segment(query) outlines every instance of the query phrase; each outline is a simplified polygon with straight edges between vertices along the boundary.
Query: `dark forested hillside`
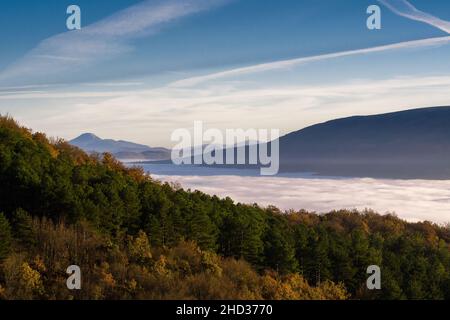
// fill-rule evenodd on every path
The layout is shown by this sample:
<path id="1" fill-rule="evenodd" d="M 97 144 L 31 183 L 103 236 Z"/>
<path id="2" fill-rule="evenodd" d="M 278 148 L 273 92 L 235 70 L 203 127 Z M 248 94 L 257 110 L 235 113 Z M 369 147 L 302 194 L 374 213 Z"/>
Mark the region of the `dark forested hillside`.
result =
<path id="1" fill-rule="evenodd" d="M 450 107 L 443 107 L 423 108 L 369 116 L 357 116 L 334 120 L 308 127 L 280 138 L 280 150 L 281 168 L 285 171 L 311 171 L 326 175 L 377 177 L 391 178 L 450 179 Z"/>
<path id="2" fill-rule="evenodd" d="M 20 127 L 11 118 L 1 117 L 0 122 L 0 298 L 82 299 L 166 299 L 181 298 L 214 299 L 381 299 L 450 299 L 450 228 L 429 223 L 407 223 L 392 215 L 382 216 L 372 212 L 354 212 L 342 211 L 319 215 L 302 211 L 282 212 L 275 208 L 262 208 L 256 205 L 246 205 L 155 181 L 138 169 L 125 168 L 110 155 L 90 156 L 63 141 L 50 141 L 42 134 Z M 66 268 L 73 264 L 79 265 L 83 273 L 83 289 L 75 292 L 66 288 Z M 367 267 L 374 264 L 382 269 L 382 291 L 366 290 Z"/>

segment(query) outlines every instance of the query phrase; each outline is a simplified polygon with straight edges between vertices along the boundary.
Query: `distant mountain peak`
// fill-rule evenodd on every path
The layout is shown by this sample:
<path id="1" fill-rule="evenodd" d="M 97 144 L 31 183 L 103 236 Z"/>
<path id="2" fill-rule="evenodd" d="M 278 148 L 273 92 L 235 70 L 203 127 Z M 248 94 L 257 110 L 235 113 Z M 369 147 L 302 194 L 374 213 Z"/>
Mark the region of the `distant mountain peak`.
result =
<path id="1" fill-rule="evenodd" d="M 139 144 L 123 140 L 103 139 L 92 133 L 84 133 L 69 142 L 69 143 L 84 150 L 89 153 L 96 152 L 101 153 L 108 152 L 113 154 L 119 158 L 124 159 L 128 158 L 137 159 L 160 160 L 164 160 L 170 158 L 170 150 L 163 148 L 152 148 L 146 145 Z"/>
<path id="2" fill-rule="evenodd" d="M 102 140 L 101 138 L 96 135 L 92 133 L 84 133 L 82 134 L 76 138 L 70 141 L 97 141 Z"/>

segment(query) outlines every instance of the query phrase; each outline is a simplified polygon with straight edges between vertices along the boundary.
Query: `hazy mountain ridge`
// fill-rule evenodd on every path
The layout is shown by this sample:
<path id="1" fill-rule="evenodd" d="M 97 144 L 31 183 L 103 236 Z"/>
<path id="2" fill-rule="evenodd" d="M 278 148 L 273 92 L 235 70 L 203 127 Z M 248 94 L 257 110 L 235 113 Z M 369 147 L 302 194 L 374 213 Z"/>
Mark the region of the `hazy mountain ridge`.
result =
<path id="1" fill-rule="evenodd" d="M 334 120 L 311 126 L 289 134 L 280 138 L 280 151 L 281 167 L 283 171 L 314 171 L 324 174 L 395 178 L 424 178 L 445 179 L 450 178 L 450 107 L 434 107 L 409 110 L 370 116 L 356 116 Z"/>
<path id="2" fill-rule="evenodd" d="M 116 158 L 124 160 L 129 159 L 156 160 L 161 160 L 170 159 L 170 150 L 158 147 L 154 148 L 144 145 L 122 140 L 102 139 L 91 133 L 85 133 L 70 141 L 68 143 L 80 148 L 86 152 L 91 153 L 95 152 L 100 153 L 108 152 L 113 154 Z"/>
<path id="3" fill-rule="evenodd" d="M 280 172 L 314 172 L 320 175 L 384 178 L 419 179 L 450 179 L 450 107 L 431 107 L 367 116 L 355 116 L 333 120 L 318 124 L 287 134 L 279 139 L 280 157 Z M 88 152 L 110 152 L 120 159 L 131 159 L 170 162 L 170 150 L 163 148 L 154 148 L 125 141 L 103 140 L 92 134 L 85 134 L 69 142 Z M 248 146 L 245 154 L 248 162 Z M 255 167 L 238 165 L 232 167 Z M 237 155 L 237 150 L 235 150 L 235 160 Z"/>
<path id="4" fill-rule="evenodd" d="M 333 120 L 310 126 L 283 136 L 278 140 L 280 153 L 280 172 L 313 172 L 319 175 L 351 177 L 359 177 L 407 179 L 450 179 L 450 107 L 431 107 L 367 116 L 355 116 Z M 245 153 L 248 164 L 248 146 Z M 239 165 L 234 167 L 256 167 Z M 267 146 L 270 151 L 272 142 Z M 233 153 L 237 154 L 237 147 Z"/>

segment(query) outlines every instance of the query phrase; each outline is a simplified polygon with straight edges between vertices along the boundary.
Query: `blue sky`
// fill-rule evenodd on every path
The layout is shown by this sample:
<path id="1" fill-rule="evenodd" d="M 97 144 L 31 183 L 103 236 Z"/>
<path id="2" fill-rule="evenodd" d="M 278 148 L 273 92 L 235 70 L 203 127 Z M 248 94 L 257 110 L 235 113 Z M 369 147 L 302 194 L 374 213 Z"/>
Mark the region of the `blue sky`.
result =
<path id="1" fill-rule="evenodd" d="M 29 127 L 68 139 L 87 131 L 109 138 L 127 139 L 152 145 L 170 146 L 170 132 L 176 128 L 192 126 L 194 120 L 202 120 L 212 127 L 225 128 L 280 128 L 283 134 L 317 122 L 355 114 L 370 114 L 426 106 L 449 104 L 450 74 L 449 52 L 450 2 L 442 0 L 215 0 L 108 1 L 104 0 L 52 1 L 18 0 L 0 4 L 0 39 L 3 45 L 0 51 L 0 113 L 9 113 Z M 71 4 L 80 5 L 82 15 L 82 31 L 66 31 L 66 7 Z M 366 7 L 377 3 L 382 9 L 382 30 L 369 31 L 366 27 Z"/>

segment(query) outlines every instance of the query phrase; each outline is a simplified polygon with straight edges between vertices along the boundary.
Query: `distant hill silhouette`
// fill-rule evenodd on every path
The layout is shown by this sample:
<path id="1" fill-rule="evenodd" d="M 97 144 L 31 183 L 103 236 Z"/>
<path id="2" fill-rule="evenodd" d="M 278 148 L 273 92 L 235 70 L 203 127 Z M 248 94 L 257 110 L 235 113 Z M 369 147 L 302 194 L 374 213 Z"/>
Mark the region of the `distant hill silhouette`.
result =
<path id="1" fill-rule="evenodd" d="M 95 152 L 100 153 L 108 152 L 113 154 L 116 158 L 124 160 L 129 159 L 156 160 L 163 160 L 170 159 L 170 150 L 163 148 L 152 148 L 148 146 L 131 142 L 120 140 L 118 141 L 110 139 L 102 139 L 91 133 L 85 133 L 70 141 L 69 143 L 80 148 L 89 153 Z"/>
<path id="2" fill-rule="evenodd" d="M 395 178 L 422 178 L 445 179 L 450 178 L 450 107 L 433 107 L 396 112 L 370 116 L 357 116 L 330 121 L 308 127 L 280 138 L 280 155 L 282 171 L 311 171 L 327 175 L 361 176 Z"/>
<path id="3" fill-rule="evenodd" d="M 415 179 L 450 179 L 450 107 L 433 107 L 396 112 L 370 116 L 356 116 L 334 120 L 311 126 L 284 136 L 279 139 L 280 157 L 280 172 L 284 173 L 295 172 L 305 172 L 331 176 Z M 236 165 L 232 167 L 248 168 L 255 167 L 250 165 Z M 245 153 L 248 164 L 248 146 Z M 234 151 L 236 160 L 237 147 Z M 225 164 L 216 167 L 227 167 Z M 270 142 L 267 149 L 271 149 Z"/>

